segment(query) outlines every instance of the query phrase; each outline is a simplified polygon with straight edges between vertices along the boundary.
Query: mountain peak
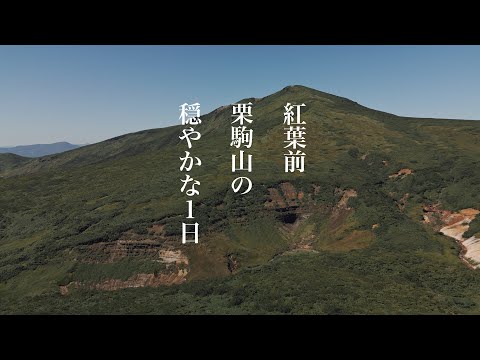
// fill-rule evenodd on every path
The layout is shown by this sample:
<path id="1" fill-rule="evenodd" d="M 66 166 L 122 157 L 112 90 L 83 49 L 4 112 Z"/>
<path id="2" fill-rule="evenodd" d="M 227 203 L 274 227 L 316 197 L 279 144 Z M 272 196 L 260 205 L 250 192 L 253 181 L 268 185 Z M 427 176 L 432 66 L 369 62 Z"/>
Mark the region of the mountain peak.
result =
<path id="1" fill-rule="evenodd" d="M 298 89 L 304 87 L 302 88 L 306 88 L 304 86 L 296 84 L 297 85 L 289 85 L 282 89 L 283 90 L 287 91 L 292 90 Z"/>
<path id="2" fill-rule="evenodd" d="M 296 84 L 294 85 L 289 85 L 280 90 L 275 94 L 289 94 L 302 95 L 315 96 L 319 96 L 327 98 L 331 100 L 336 100 L 354 102 L 349 99 L 342 97 L 326 92 L 313 88 L 302 85 Z"/>
<path id="3" fill-rule="evenodd" d="M 316 89 L 301 85 L 296 84 L 294 85 L 289 85 L 285 87 L 281 90 L 278 92 L 285 93 L 289 93 L 306 92 L 322 92 Z"/>

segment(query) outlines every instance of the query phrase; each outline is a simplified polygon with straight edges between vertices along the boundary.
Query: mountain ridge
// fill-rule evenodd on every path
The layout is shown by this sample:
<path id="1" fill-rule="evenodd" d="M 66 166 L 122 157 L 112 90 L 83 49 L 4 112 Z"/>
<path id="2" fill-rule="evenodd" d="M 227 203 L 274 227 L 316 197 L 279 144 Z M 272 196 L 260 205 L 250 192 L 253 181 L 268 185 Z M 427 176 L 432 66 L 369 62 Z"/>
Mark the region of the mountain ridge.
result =
<path id="1" fill-rule="evenodd" d="M 141 144 L 149 135 L 158 136 L 160 141 L 165 141 L 162 132 L 167 132 L 169 137 L 176 129 L 180 129 L 182 125 L 172 125 L 163 128 L 147 129 L 114 137 L 97 143 L 83 146 L 79 149 L 73 149 L 65 154 L 50 154 L 34 159 L 27 164 L 23 163 L 15 167 L 2 170 L 0 168 L 0 174 L 5 177 L 30 173 L 53 166 L 70 164 L 70 165 L 91 163 L 85 159 L 92 155 L 92 162 L 99 162 L 128 152 L 131 150 L 122 150 L 124 143 L 130 144 L 130 140 Z M 255 117 L 255 106 L 271 101 L 278 97 L 286 99 L 290 95 L 295 99 L 299 92 L 304 100 L 312 100 L 312 96 L 324 98 L 330 101 L 334 101 L 334 106 L 343 111 L 349 111 L 360 116 L 367 114 L 371 118 L 386 123 L 404 121 L 404 127 L 410 122 L 416 122 L 420 121 L 427 125 L 432 121 L 436 122 L 465 121 L 469 123 L 476 120 L 444 119 L 404 117 L 369 108 L 349 99 L 300 85 L 289 85 L 274 93 L 261 98 L 245 98 L 235 103 L 254 101 L 253 113 Z M 204 120 L 202 135 L 217 131 L 217 127 L 225 126 L 231 114 L 231 104 L 221 106 L 202 116 Z M 272 128 L 282 121 L 283 108 L 278 106 L 276 116 L 277 124 L 269 124 Z M 97 152 L 95 148 L 111 148 L 110 154 L 109 151 Z M 255 121 L 252 126 L 254 130 L 258 127 Z M 155 148 L 155 146 L 147 146 L 147 148 Z"/>

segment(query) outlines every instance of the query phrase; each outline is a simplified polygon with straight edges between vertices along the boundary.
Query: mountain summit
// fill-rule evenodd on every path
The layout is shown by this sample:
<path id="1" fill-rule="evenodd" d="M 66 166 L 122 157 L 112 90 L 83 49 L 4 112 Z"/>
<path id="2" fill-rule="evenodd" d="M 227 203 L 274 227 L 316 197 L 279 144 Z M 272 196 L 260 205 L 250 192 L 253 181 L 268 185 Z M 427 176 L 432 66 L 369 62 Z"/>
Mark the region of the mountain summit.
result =
<path id="1" fill-rule="evenodd" d="M 250 152 L 253 156 L 252 191 L 244 196 L 232 193 L 230 132 L 232 108 L 229 104 L 201 117 L 201 139 L 195 143 L 193 155 L 200 157 L 203 164 L 190 172 L 200 183 L 200 196 L 194 199 L 195 219 L 200 226 L 200 244 L 181 245 L 181 223 L 186 213 L 185 196 L 180 193 L 180 158 L 186 148 L 180 141 L 181 126 L 141 131 L 63 153 L 32 159 L 0 157 L 0 254 L 0 311 L 7 313 L 298 313 L 321 314 L 346 313 L 480 313 L 480 279 L 476 259 L 476 240 L 480 237 L 480 221 L 476 214 L 480 206 L 480 121 L 405 118 L 369 109 L 350 100 L 296 85 L 260 99 L 243 99 L 252 102 L 254 141 Z M 284 173 L 283 110 L 287 102 L 307 104 L 301 113 L 307 129 L 305 173 Z"/>

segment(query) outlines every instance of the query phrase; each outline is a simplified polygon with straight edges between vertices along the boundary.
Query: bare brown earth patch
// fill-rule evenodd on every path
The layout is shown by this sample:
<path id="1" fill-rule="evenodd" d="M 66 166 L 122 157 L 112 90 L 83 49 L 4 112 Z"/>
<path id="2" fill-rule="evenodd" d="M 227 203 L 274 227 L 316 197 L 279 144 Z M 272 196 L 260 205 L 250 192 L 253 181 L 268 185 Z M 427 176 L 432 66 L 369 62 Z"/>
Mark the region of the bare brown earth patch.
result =
<path id="1" fill-rule="evenodd" d="M 281 192 L 275 188 L 268 188 L 269 195 L 267 200 L 264 205 L 267 209 L 284 209 L 288 207 L 292 207 L 301 205 L 305 197 L 305 193 L 302 191 L 297 191 L 293 185 L 289 182 L 285 182 L 280 184 L 280 188 Z"/>
<path id="2" fill-rule="evenodd" d="M 480 239 L 473 236 L 469 238 L 462 237 L 469 228 L 469 224 L 480 212 L 479 210 L 470 208 L 460 210 L 459 213 L 441 209 L 440 204 L 434 204 L 432 205 L 426 205 L 423 207 L 424 215 L 424 223 L 431 225 L 436 230 L 449 237 L 455 239 L 461 248 L 460 257 L 470 268 L 475 269 L 480 268 Z"/>
<path id="3" fill-rule="evenodd" d="M 349 214 L 352 210 L 352 208 L 348 207 L 348 202 L 350 198 L 357 197 L 357 192 L 353 189 L 341 190 L 343 189 L 336 189 L 336 194 L 342 194 L 341 198 L 333 209 L 330 218 L 329 225 L 329 229 L 333 230 L 341 226 L 345 221 Z"/>
<path id="4" fill-rule="evenodd" d="M 164 233 L 164 231 L 165 225 L 161 224 L 156 224 L 154 225 L 153 225 L 147 230 L 151 233 L 157 235 L 163 235 Z"/>
<path id="5" fill-rule="evenodd" d="M 275 208 L 283 208 L 287 207 L 287 206 L 283 198 L 278 190 L 274 188 L 270 188 L 268 189 L 269 193 L 269 198 L 265 204 L 265 207 L 272 209 Z"/>
<path id="6" fill-rule="evenodd" d="M 295 188 L 291 183 L 287 182 L 280 184 L 280 186 L 282 190 L 284 196 L 287 201 L 287 204 L 291 206 L 296 204 L 297 197 L 297 193 Z"/>
<path id="7" fill-rule="evenodd" d="M 298 194 L 298 199 L 301 200 L 304 198 L 304 193 L 301 191 L 299 191 Z"/>
<path id="8" fill-rule="evenodd" d="M 392 179 L 398 178 L 402 179 L 409 175 L 411 175 L 415 172 L 411 169 L 405 168 L 402 168 L 396 173 L 389 176 L 389 178 L 394 178 Z"/>

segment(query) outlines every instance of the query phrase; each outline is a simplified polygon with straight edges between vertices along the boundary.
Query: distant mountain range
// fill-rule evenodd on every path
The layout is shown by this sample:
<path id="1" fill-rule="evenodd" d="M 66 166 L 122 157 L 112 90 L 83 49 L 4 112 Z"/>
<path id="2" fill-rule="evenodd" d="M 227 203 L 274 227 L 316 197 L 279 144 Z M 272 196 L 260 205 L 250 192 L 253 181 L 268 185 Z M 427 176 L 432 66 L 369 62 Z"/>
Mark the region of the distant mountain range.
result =
<path id="1" fill-rule="evenodd" d="M 11 147 L 6 147 L 0 148 L 0 153 L 10 153 L 26 157 L 38 157 L 60 153 L 77 148 L 84 145 L 79 145 L 71 144 L 67 142 L 58 142 L 51 144 L 42 144 L 26 145 Z"/>

